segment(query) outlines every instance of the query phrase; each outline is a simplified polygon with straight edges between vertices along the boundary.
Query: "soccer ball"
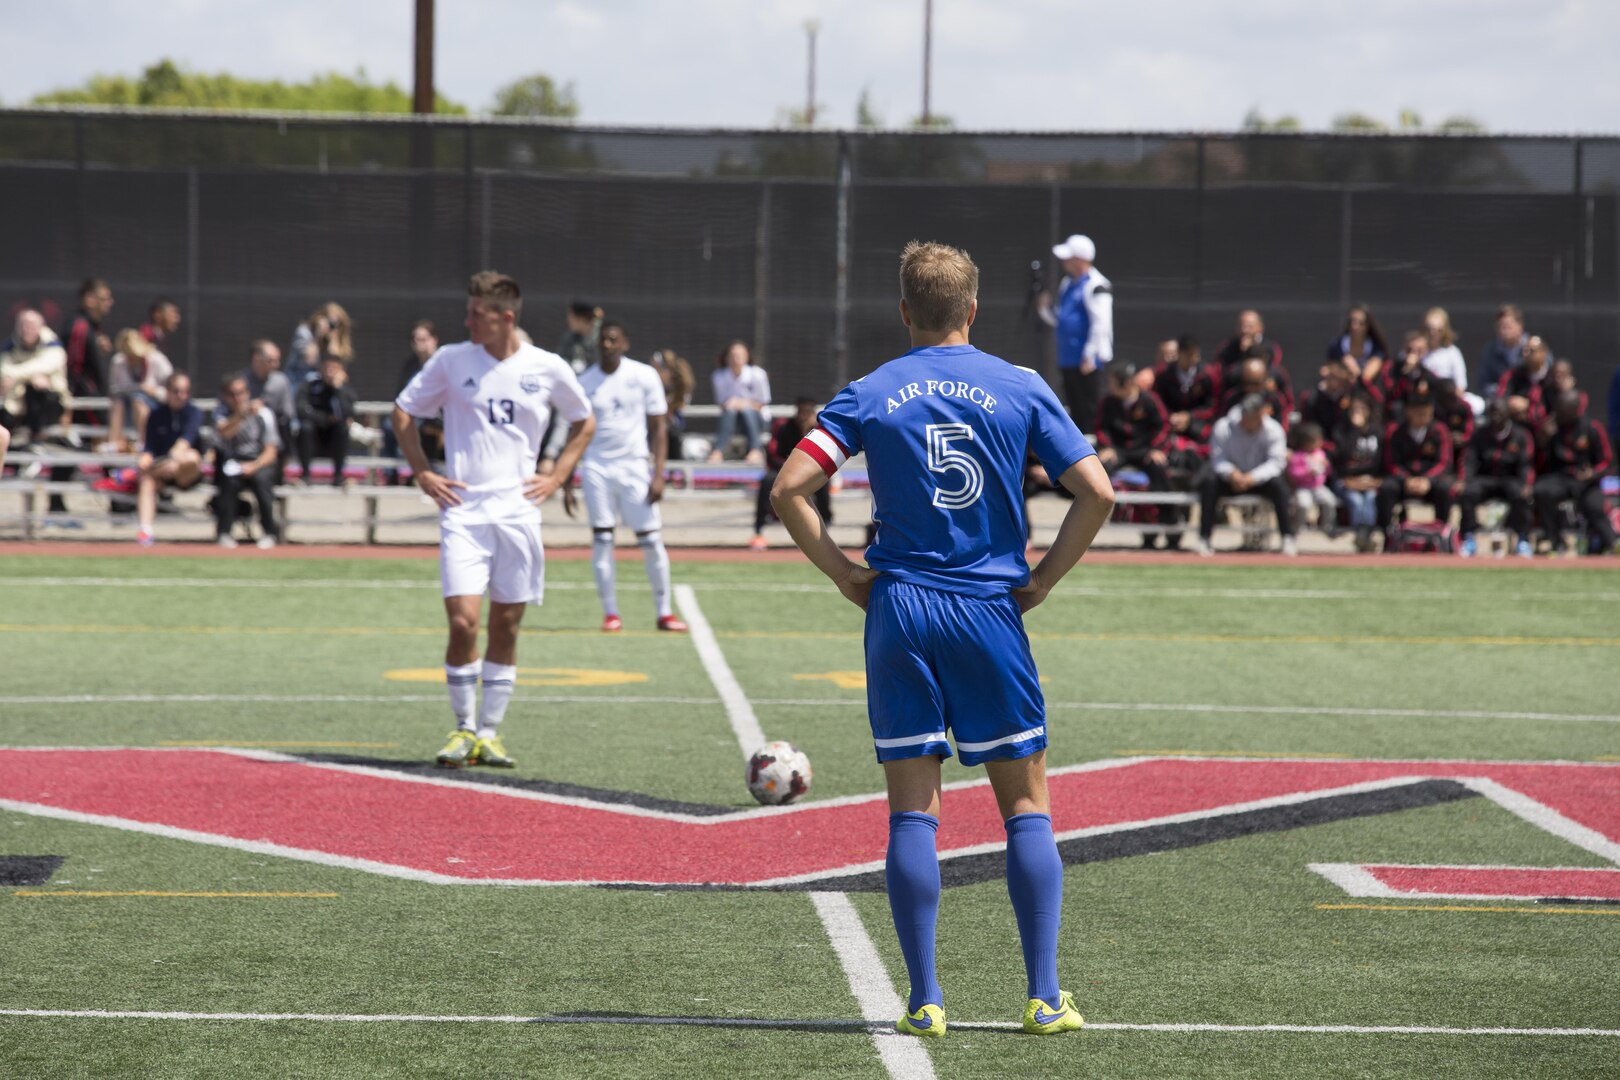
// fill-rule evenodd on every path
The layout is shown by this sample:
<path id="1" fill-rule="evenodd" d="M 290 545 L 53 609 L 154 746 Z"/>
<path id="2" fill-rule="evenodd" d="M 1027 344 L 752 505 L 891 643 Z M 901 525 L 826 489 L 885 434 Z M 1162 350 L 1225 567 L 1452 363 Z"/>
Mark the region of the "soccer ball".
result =
<path id="1" fill-rule="evenodd" d="M 753 754 L 748 764 L 746 778 L 749 791 L 758 802 L 768 805 L 783 805 L 794 802 L 810 790 L 813 769 L 807 756 L 787 741 L 776 741 L 769 743 Z"/>

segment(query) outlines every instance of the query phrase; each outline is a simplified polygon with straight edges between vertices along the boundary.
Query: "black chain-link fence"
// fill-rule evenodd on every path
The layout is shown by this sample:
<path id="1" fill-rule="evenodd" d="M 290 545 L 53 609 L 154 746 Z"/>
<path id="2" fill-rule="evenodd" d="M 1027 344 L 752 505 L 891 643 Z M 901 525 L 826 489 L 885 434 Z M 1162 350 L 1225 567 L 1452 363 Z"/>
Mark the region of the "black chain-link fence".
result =
<path id="1" fill-rule="evenodd" d="M 1240 306 L 1260 308 L 1299 381 L 1308 381 L 1351 302 L 1368 301 L 1393 338 L 1433 306 L 1449 309 L 1471 365 L 1489 339 L 1497 305 L 1514 301 L 1589 387 L 1603 387 L 1620 351 L 1620 139 L 1403 136 L 913 134 L 610 130 L 460 119 L 264 117 L 47 110 L 0 112 L 0 301 L 72 311 L 77 281 L 90 273 L 109 280 L 119 300 L 108 329 L 137 324 L 156 294 L 179 300 L 187 320 L 170 356 L 205 383 L 244 363 L 248 341 L 262 335 L 286 344 L 296 323 L 323 301 L 340 301 L 355 320 L 355 385 L 363 397 L 389 397 L 415 318 L 435 319 L 447 341 L 459 337 L 466 275 L 487 266 L 513 274 L 525 288 L 524 324 L 542 347 L 556 342 L 569 298 L 590 298 L 630 325 L 635 356 L 670 347 L 694 361 L 704 402 L 711 359 L 733 337 L 753 341 L 781 399 L 801 392 L 822 396 L 907 347 L 895 310 L 897 250 L 909 238 L 939 239 L 969 249 L 983 271 L 976 343 L 1017 362 L 1048 368 L 1050 343 L 1028 305 L 1032 279 L 1053 286 L 1050 245 L 1073 231 L 1091 234 L 1116 292 L 1116 353 L 1147 362 L 1157 341 L 1190 330 L 1211 346 L 1229 334 Z"/>

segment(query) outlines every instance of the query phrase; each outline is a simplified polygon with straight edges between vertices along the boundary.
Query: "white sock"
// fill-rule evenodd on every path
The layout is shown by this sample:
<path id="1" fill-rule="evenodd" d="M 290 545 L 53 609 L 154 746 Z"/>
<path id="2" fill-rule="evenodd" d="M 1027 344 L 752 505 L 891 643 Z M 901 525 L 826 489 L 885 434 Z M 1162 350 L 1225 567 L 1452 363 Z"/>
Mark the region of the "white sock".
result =
<path id="1" fill-rule="evenodd" d="M 592 553 L 592 566 L 601 605 L 605 615 L 618 615 L 616 596 L 614 536 L 611 532 L 593 534 Z"/>
<path id="2" fill-rule="evenodd" d="M 477 705 L 478 680 L 480 672 L 479 662 L 475 660 L 467 665 L 459 666 L 446 665 L 445 671 L 451 706 L 458 728 L 470 731 L 475 728 L 474 717 Z"/>
<path id="3" fill-rule="evenodd" d="M 661 539 L 661 533 L 656 531 L 637 538 L 643 553 L 646 573 L 652 592 L 658 617 L 662 618 L 672 614 L 670 595 L 670 567 L 667 551 Z"/>
<path id="4" fill-rule="evenodd" d="M 516 670 L 515 666 L 498 664 L 485 660 L 482 666 L 482 676 L 483 694 L 479 718 L 478 734 L 480 738 L 492 738 L 503 719 L 513 692 Z"/>

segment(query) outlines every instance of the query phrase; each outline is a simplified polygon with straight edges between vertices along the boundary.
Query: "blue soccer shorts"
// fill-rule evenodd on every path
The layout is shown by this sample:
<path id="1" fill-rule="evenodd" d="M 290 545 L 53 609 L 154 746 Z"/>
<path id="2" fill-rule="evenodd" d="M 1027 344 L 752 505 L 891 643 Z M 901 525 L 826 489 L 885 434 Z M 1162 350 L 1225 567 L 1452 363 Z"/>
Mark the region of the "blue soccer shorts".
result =
<path id="1" fill-rule="evenodd" d="M 865 639 L 869 717 L 879 762 L 925 756 L 952 756 L 947 731 L 953 736 L 962 765 L 970 766 L 997 759 L 1015 759 L 1038 752 L 1047 746 L 1044 699 L 1017 601 L 1009 594 L 980 598 L 912 584 L 881 575 L 874 582 L 866 616 Z"/>

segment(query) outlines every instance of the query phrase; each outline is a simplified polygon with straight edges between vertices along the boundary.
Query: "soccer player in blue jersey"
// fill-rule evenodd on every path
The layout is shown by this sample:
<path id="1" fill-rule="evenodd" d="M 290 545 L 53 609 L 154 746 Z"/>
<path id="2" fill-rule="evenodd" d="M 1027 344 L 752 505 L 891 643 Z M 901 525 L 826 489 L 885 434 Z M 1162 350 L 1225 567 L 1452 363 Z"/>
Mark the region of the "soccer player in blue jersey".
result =
<path id="1" fill-rule="evenodd" d="M 942 244 L 911 242 L 900 255 L 901 315 L 914 348 L 840 391 L 783 467 L 771 495 L 778 515 L 802 550 L 866 616 L 865 642 L 869 713 L 876 753 L 885 771 L 891 814 L 886 876 L 893 918 L 910 977 L 910 999 L 896 1028 L 905 1035 L 942 1036 L 947 1028 L 933 958 L 941 884 L 935 839 L 939 823 L 942 760 L 951 755 L 950 732 L 963 765 L 984 765 L 1006 824 L 1008 885 L 1023 947 L 1029 989 L 1023 1028 L 1036 1035 L 1072 1030 L 1083 1024 L 1070 994 L 1059 987 L 1056 965 L 1063 868 L 1053 835 L 1045 771 L 1045 707 L 1021 615 L 1040 603 L 1086 551 L 1113 504 L 1112 486 L 1095 453 L 1039 375 L 973 348 L 967 337 L 977 311 L 978 270 L 967 254 Z M 866 453 L 878 528 L 864 567 L 851 561 L 831 538 L 811 499 L 848 457 Z M 1027 531 L 1022 488 L 1026 450 L 1075 497 L 1053 545 L 1032 572 L 1024 560 Z"/>

